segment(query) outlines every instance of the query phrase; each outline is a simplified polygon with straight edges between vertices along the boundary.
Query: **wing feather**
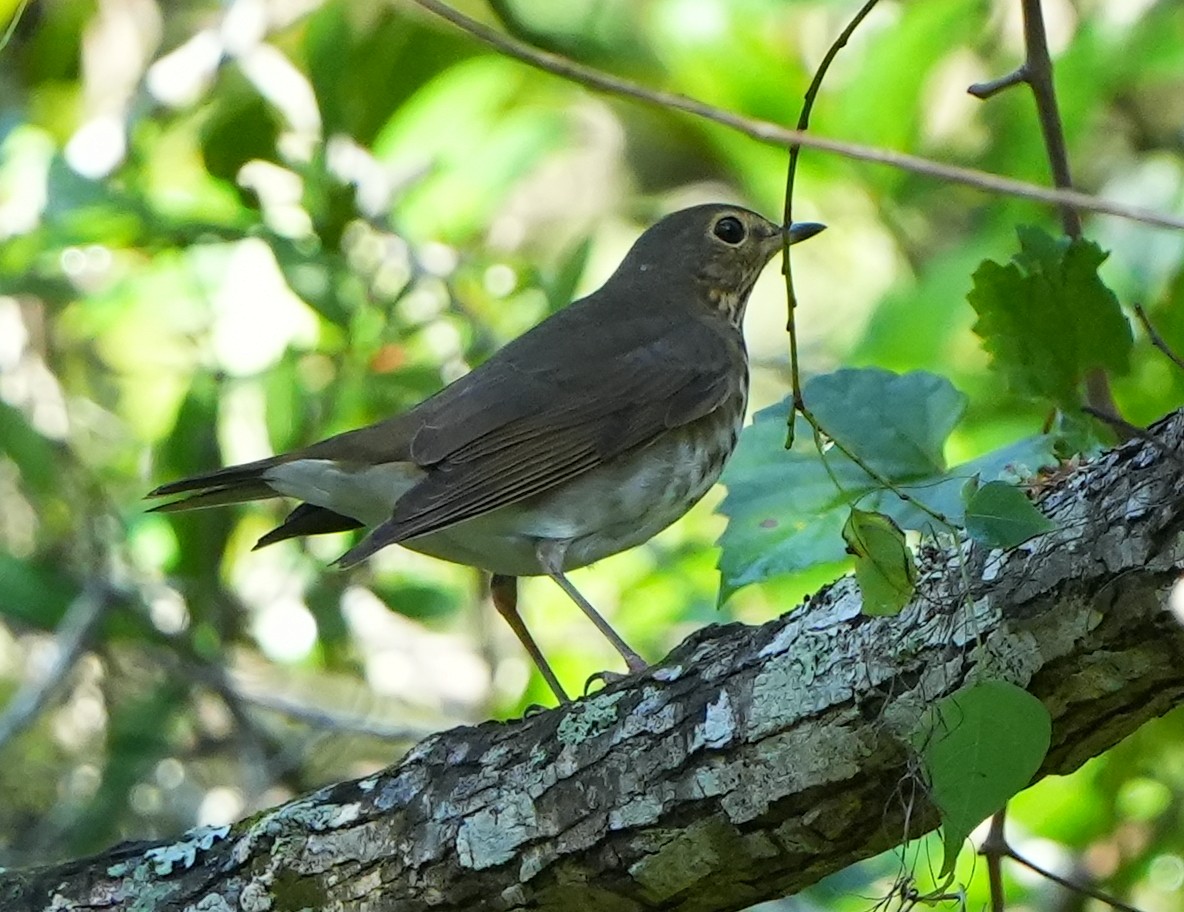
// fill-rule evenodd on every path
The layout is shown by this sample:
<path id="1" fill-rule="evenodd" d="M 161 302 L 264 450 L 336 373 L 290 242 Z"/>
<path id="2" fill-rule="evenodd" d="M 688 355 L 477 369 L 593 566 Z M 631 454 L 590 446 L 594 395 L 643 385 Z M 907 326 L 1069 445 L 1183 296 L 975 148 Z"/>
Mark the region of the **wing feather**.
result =
<path id="1" fill-rule="evenodd" d="M 564 483 L 624 453 L 643 446 L 668 429 L 705 417 L 735 393 L 741 380 L 735 360 L 744 358 L 742 338 L 730 327 L 692 319 L 663 323 L 658 333 L 639 338 L 636 345 L 591 365 L 583 358 L 554 363 L 552 370 L 518 374 L 519 384 L 513 383 L 514 372 L 503 373 L 503 394 L 533 403 L 534 410 L 524 414 L 520 406 L 500 412 L 511 418 L 493 426 L 484 425 L 481 435 L 455 433 L 453 447 L 444 453 L 440 437 L 435 437 L 427 449 L 435 461 L 425 478 L 397 501 L 393 515 L 340 560 L 343 565 L 353 564 L 385 546 L 436 531 L 542 493 Z M 547 397 L 539 396 L 539 388 L 551 391 Z"/>

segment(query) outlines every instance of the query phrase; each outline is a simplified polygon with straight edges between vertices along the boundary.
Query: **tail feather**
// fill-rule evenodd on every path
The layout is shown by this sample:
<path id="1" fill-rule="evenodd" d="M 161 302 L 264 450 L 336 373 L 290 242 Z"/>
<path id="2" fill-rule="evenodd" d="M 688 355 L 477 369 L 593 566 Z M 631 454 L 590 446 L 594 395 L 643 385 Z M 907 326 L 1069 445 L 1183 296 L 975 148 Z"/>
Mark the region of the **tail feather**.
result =
<path id="1" fill-rule="evenodd" d="M 257 550 L 268 545 L 296 537 L 352 530 L 364 526 L 360 521 L 334 512 L 328 509 L 307 503 L 302 503 L 293 510 L 280 525 L 260 538 L 252 550 Z"/>
<path id="2" fill-rule="evenodd" d="M 264 472 L 276 464 L 277 459 L 273 457 L 193 476 L 159 486 L 150 492 L 146 497 L 153 498 L 181 495 L 189 496 L 151 508 L 151 512 L 174 512 L 220 506 L 264 499 L 280 496 L 263 478 Z"/>
<path id="3" fill-rule="evenodd" d="M 198 475 L 161 485 L 148 494 L 148 498 L 187 495 L 179 499 L 152 507 L 148 512 L 171 513 L 250 502 L 285 496 L 273 488 L 264 478 L 265 472 L 280 462 L 281 458 L 271 458 Z M 363 526 L 358 520 L 310 503 L 300 503 L 279 526 L 260 538 L 254 549 L 296 537 L 351 530 Z"/>
<path id="4" fill-rule="evenodd" d="M 263 472 L 281 462 L 276 456 L 265 459 L 195 475 L 159 486 L 145 496 L 150 498 L 215 489 L 225 489 L 244 488 L 256 483 L 262 483 Z"/>
<path id="5" fill-rule="evenodd" d="M 238 485 L 219 487 L 198 492 L 188 497 L 152 507 L 146 512 L 170 513 L 243 503 L 281 496 L 265 483 L 261 481 Z"/>

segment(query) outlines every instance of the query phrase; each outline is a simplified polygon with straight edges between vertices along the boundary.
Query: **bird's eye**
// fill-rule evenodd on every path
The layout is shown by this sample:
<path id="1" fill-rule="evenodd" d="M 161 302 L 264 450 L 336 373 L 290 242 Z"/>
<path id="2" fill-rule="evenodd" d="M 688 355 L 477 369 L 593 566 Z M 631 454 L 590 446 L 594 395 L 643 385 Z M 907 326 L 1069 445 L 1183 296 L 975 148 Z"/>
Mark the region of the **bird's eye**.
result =
<path id="1" fill-rule="evenodd" d="M 721 240 L 730 245 L 737 245 L 743 241 L 746 235 L 746 231 L 741 221 L 733 216 L 725 216 L 717 221 L 713 228 L 714 235 Z"/>

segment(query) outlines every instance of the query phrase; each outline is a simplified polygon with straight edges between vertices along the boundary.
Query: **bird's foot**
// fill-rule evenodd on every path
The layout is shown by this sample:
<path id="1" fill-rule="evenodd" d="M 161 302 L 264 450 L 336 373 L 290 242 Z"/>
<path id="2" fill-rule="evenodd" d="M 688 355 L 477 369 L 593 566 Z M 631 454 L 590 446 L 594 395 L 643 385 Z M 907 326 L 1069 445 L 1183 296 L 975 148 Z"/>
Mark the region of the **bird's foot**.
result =
<path id="1" fill-rule="evenodd" d="M 585 683 L 583 692 L 586 697 L 593 685 L 597 683 L 606 686 L 617 683 L 647 670 L 650 666 L 635 652 L 627 648 L 621 652 L 628 668 L 628 672 L 623 673 L 606 670 L 598 672 L 590 676 Z"/>
<path id="2" fill-rule="evenodd" d="M 623 673 L 605 670 L 592 674 L 585 683 L 583 693 L 586 697 L 596 683 L 606 687 L 624 680 L 630 677 L 632 673 Z"/>

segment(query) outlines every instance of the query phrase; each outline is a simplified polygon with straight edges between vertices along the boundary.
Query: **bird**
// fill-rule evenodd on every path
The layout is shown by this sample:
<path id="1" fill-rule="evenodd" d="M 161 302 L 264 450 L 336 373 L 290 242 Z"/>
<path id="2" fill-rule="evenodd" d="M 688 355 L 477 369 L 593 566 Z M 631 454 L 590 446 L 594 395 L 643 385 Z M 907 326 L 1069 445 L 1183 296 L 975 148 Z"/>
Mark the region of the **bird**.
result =
<path id="1" fill-rule="evenodd" d="M 391 544 L 490 572 L 492 600 L 561 704 L 570 699 L 518 612 L 517 578 L 548 575 L 570 597 L 620 654 L 631 675 L 648 666 L 570 582 L 566 572 L 643 543 L 683 516 L 717 481 L 741 431 L 748 396 L 748 358 L 741 327 L 750 291 L 775 252 L 818 234 L 826 226 L 807 222 L 781 226 L 748 209 L 728 204 L 703 204 L 671 213 L 645 229 L 601 288 L 557 311 L 443 389 L 403 413 L 286 453 L 162 484 L 148 498 L 181 497 L 151 509 L 166 513 L 286 497 L 300 502 L 255 548 L 294 538 L 364 528 L 366 536 L 333 563 L 347 569 Z"/>

